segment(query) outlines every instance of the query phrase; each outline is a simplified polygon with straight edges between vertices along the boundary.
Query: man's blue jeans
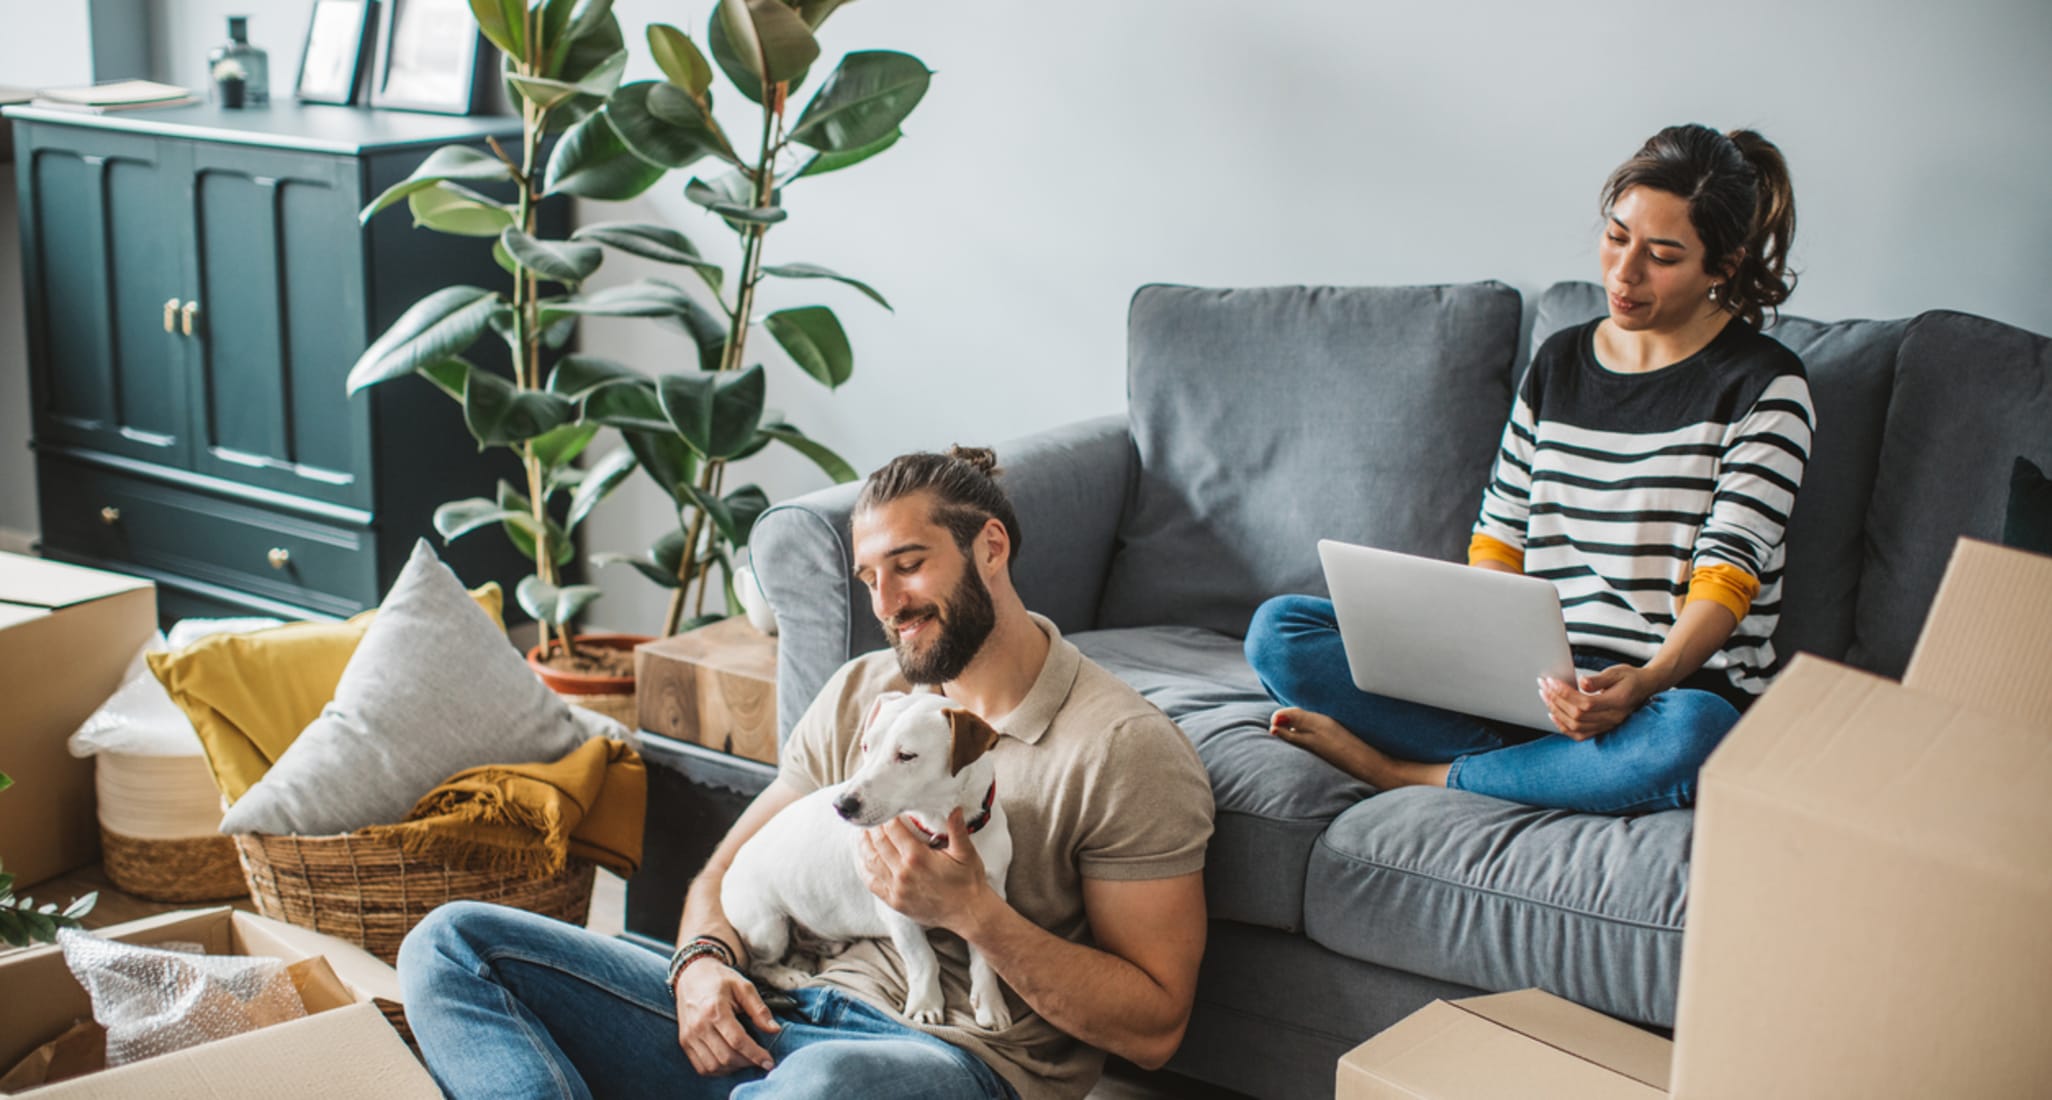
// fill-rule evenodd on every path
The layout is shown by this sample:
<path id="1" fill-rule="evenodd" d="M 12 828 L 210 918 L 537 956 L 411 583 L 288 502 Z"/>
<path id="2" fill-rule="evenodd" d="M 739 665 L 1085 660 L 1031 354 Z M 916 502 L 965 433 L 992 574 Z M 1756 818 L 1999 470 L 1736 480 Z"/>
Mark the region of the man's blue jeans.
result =
<path id="1" fill-rule="evenodd" d="M 1449 710 L 1368 693 L 1355 688 L 1330 599 L 1293 595 L 1272 598 L 1258 609 L 1245 640 L 1246 657 L 1272 697 L 1280 702 L 1329 716 L 1376 749 L 1401 760 L 1450 764 L 1447 786 L 1532 805 L 1619 815 L 1691 805 L 1700 766 L 1740 716 L 1735 706 L 1710 691 L 1676 688 L 1657 694 L 1612 731 L 1587 740 L 1513 728 Z M 1591 671 L 1612 662 L 1577 659 L 1577 666 Z"/>
<path id="2" fill-rule="evenodd" d="M 777 1063 L 769 1074 L 752 1067 L 728 1076 L 700 1078 L 679 1045 L 675 1004 L 665 987 L 665 960 L 653 952 L 536 914 L 481 902 L 461 901 L 435 908 L 404 940 L 398 962 L 408 1019 L 433 1077 L 451 1098 L 662 1097 L 678 1100 L 765 1097 L 895 1097 L 939 1100 L 1011 1098 L 1010 1087 L 980 1059 L 837 990 L 813 987 L 797 991 L 798 1008 L 776 1013 L 783 1030 L 771 1035 L 748 1029 Z"/>

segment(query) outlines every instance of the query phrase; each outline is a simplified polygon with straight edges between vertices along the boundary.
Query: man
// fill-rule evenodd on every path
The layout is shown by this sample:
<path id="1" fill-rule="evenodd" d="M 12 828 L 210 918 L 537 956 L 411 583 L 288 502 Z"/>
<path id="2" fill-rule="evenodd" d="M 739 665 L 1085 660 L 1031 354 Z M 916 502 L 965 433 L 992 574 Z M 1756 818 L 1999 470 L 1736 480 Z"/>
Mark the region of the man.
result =
<path id="1" fill-rule="evenodd" d="M 582 1095 L 919 1097 L 1082 1097 L 1097 1079 L 1105 1050 L 1152 1068 L 1174 1054 L 1189 1016 L 1206 927 L 1200 868 L 1213 814 L 1208 779 L 1192 748 L 1168 719 L 1023 607 L 1008 573 L 1021 536 L 988 450 L 900 456 L 868 479 L 853 516 L 854 566 L 892 643 L 841 668 L 790 733 L 779 776 L 742 815 L 688 892 L 668 990 L 660 960 L 642 950 L 514 910 L 463 902 L 436 910 L 407 940 L 399 962 L 411 1021 L 431 1071 L 451 1096 Z M 950 817 L 946 847 L 932 848 L 900 819 L 871 831 L 863 847 L 863 879 L 880 899 L 936 932 L 947 1010 L 941 1024 L 914 1026 L 902 1017 L 905 969 L 886 941 L 861 941 L 828 961 L 792 1005 L 773 1011 L 739 969 L 741 942 L 719 907 L 720 881 L 739 846 L 786 804 L 849 775 L 859 760 L 859 723 L 870 699 L 909 687 L 937 691 L 989 720 L 1003 736 L 991 752 L 1015 847 L 1004 899 L 989 889 L 960 813 Z M 976 1027 L 968 1005 L 966 943 L 974 944 L 1008 986 L 1013 1025 L 993 1032 Z"/>

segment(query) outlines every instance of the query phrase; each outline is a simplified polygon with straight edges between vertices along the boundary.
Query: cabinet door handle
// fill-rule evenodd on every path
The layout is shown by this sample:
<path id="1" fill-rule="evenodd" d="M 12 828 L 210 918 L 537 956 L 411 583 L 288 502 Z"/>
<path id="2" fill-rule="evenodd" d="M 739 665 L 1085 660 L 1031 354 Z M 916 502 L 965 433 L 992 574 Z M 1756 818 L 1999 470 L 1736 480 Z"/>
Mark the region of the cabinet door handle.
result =
<path id="1" fill-rule="evenodd" d="M 267 560 L 273 569 L 281 570 L 286 568 L 290 562 L 289 550 L 285 548 L 273 548 L 268 551 Z"/>
<path id="2" fill-rule="evenodd" d="M 179 299 L 173 298 L 166 301 L 163 307 L 163 328 L 166 333 L 175 333 L 175 325 L 176 315 L 181 304 Z"/>
<path id="3" fill-rule="evenodd" d="M 196 301 L 186 301 L 180 311 L 180 327 L 183 335 L 189 336 L 193 335 L 194 327 L 194 319 L 200 304 Z"/>
<path id="4" fill-rule="evenodd" d="M 102 524 L 109 526 L 113 526 L 119 523 L 121 516 L 120 510 L 113 506 L 103 506 L 100 510 L 99 514 Z"/>

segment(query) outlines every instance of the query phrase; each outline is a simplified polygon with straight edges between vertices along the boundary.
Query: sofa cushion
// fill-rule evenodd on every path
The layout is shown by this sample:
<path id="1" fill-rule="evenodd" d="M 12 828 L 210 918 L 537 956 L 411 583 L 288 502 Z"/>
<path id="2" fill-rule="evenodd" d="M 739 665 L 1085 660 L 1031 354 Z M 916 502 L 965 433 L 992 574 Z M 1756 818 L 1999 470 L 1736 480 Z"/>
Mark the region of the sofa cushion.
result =
<path id="1" fill-rule="evenodd" d="M 1101 628 L 1185 624 L 1239 637 L 1262 599 L 1284 592 L 1325 593 L 1314 544 L 1322 536 L 1447 559 L 1462 558 L 1509 405 L 1520 313 L 1518 293 L 1494 282 L 1457 286 L 1385 288 L 1296 287 L 1228 290 L 1149 285 L 1137 292 L 1130 307 L 1128 404 L 1140 469 L 1097 621 Z"/>
<path id="2" fill-rule="evenodd" d="M 1607 1013 L 1645 1023 L 1671 1027 L 1678 984 L 1693 810 L 1678 810 L 1633 817 L 1613 817 L 1533 808 L 1461 791 L 1407 787 L 1377 795 L 1342 814 L 1315 845 L 1307 874 L 1305 925 L 1309 938 L 1342 955 L 1496 992 L 1536 986 Z"/>
<path id="3" fill-rule="evenodd" d="M 1215 828 L 1206 857 L 1205 880 L 1210 916 L 1291 931 L 1301 929 L 1306 866 L 1314 843 L 1334 817 L 1373 792 L 1310 755 L 1267 734 L 1267 721 L 1274 709 L 1242 655 L 1240 640 L 1188 626 L 1092 631 L 1068 636 L 1085 654 L 1125 680 L 1178 722 L 1205 762 L 1215 794 Z"/>
<path id="4" fill-rule="evenodd" d="M 1774 640 L 1776 654 L 1784 661 L 1800 651 L 1844 660 L 1853 640 L 1855 602 L 1860 584 L 1866 509 L 1873 495 L 1883 427 L 1899 349 L 1909 324 L 1908 320 L 1822 322 L 1784 315 L 1766 331 L 1803 360 L 1818 421 L 1809 463 L 1788 530 L 1782 618 Z M 1590 282 L 1565 282 L 1549 288 L 1540 297 L 1533 338 L 1535 348 L 1556 330 L 1605 314 L 1603 288 Z"/>
<path id="5" fill-rule="evenodd" d="M 1865 559 L 1857 605 L 1851 663 L 1887 676 L 1900 677 L 1958 537 L 1963 535 L 1994 542 L 2001 537 L 2014 460 L 2019 455 L 2044 468 L 2052 463 L 2052 339 L 1988 319 L 1950 311 L 1933 311 L 1916 317 L 1903 340 L 1880 453 L 1872 504 L 1865 516 Z"/>

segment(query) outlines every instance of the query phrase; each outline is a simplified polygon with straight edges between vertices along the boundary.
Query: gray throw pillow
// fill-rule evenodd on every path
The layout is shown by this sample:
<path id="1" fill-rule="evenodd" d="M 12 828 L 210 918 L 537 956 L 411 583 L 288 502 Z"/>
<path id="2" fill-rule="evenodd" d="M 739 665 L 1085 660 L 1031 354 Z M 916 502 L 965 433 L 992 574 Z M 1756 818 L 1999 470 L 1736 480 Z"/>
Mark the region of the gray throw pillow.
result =
<path id="1" fill-rule="evenodd" d="M 423 539 L 392 587 L 337 684 L 334 700 L 224 816 L 221 832 L 323 835 L 401 821 L 423 795 L 458 771 L 481 765 L 555 761 L 593 736 L 626 734 L 619 722 L 567 704 L 546 688 Z"/>

